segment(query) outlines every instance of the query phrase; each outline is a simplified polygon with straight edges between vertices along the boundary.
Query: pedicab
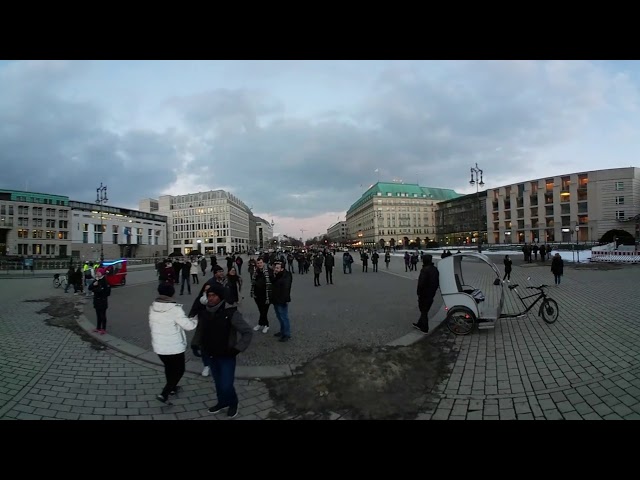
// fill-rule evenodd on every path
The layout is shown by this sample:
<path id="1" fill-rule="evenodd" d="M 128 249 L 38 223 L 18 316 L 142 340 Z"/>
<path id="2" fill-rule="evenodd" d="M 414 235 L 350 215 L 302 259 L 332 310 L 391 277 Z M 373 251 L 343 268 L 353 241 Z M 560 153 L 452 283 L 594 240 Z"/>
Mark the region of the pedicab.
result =
<path id="1" fill-rule="evenodd" d="M 110 286 L 117 286 L 126 284 L 127 269 L 127 259 L 118 259 L 120 260 L 108 261 L 103 261 L 101 267 L 105 269 L 105 278 Z"/>
<path id="2" fill-rule="evenodd" d="M 488 256 L 480 253 L 464 252 L 441 259 L 438 263 L 440 289 L 447 315 L 445 321 L 447 328 L 456 335 L 465 335 L 470 334 L 477 324 L 478 329 L 485 329 L 494 328 L 498 319 L 517 318 L 527 316 L 529 312 L 538 302 L 542 302 L 538 310 L 538 314 L 546 323 L 551 324 L 557 320 L 559 313 L 559 308 L 556 302 L 547 296 L 545 289 L 548 285 L 528 286 L 524 288 L 538 290 L 532 295 L 522 297 L 518 291 L 519 284 L 508 285 L 509 290 L 514 290 L 525 308 L 522 312 L 510 314 L 502 313 L 504 302 L 504 288 L 505 284 L 501 279 L 501 274 L 496 265 L 490 260 Z M 492 287 L 498 289 L 497 295 L 491 295 L 493 302 L 485 302 L 485 293 L 475 286 L 465 284 L 462 263 L 464 258 L 475 259 L 489 267 L 493 278 Z M 536 297 L 534 301 L 528 305 L 525 300 Z"/>

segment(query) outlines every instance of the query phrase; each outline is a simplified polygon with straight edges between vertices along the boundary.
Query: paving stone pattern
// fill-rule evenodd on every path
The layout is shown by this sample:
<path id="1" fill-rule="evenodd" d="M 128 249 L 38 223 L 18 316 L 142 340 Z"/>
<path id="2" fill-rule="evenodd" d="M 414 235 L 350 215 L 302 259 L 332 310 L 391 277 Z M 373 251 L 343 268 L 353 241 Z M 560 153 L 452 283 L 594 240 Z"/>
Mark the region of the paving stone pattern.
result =
<path id="1" fill-rule="evenodd" d="M 549 288 L 549 295 L 559 302 L 561 310 L 559 321 L 552 325 L 546 324 L 534 313 L 525 318 L 499 321 L 495 329 L 479 331 L 464 337 L 456 337 L 455 346 L 459 351 L 448 378 L 437 387 L 438 398 L 426 404 L 417 419 L 522 420 L 543 419 L 640 419 L 640 322 L 636 313 L 640 300 L 635 291 L 640 272 L 637 266 L 627 266 L 618 270 L 601 271 L 565 269 L 562 286 Z M 45 324 L 46 314 L 37 314 L 46 304 L 23 300 L 63 294 L 61 289 L 51 290 L 50 279 L 0 280 L 0 419 L 118 419 L 147 420 L 226 419 L 225 415 L 209 415 L 205 409 L 216 401 L 212 380 L 188 373 L 183 381 L 184 392 L 177 395 L 171 408 L 154 399 L 165 381 L 161 368 L 109 349 L 100 350 L 71 331 Z M 313 412 L 303 416 L 283 411 L 271 400 L 263 382 L 256 380 L 237 380 L 236 385 L 241 402 L 239 419 L 265 419 L 328 418 Z M 525 285 L 530 274 L 532 284 L 554 281 L 547 265 L 514 267 L 512 281 Z M 476 285 L 489 296 L 496 294 L 488 279 L 483 284 L 478 265 L 472 266 L 465 283 Z M 509 291 L 504 309 L 513 312 L 518 308 L 516 296 Z M 350 419 L 349 415 L 330 414 L 329 419 Z"/>

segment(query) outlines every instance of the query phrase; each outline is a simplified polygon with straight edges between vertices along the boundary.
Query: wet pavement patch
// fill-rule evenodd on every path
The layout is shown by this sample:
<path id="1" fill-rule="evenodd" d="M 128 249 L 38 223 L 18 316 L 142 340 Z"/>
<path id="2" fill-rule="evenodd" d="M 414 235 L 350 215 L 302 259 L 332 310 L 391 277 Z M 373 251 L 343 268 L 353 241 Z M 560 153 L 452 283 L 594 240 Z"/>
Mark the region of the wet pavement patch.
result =
<path id="1" fill-rule="evenodd" d="M 383 346 L 364 349 L 348 346 L 317 357 L 302 366 L 290 377 L 264 380 L 273 401 L 296 418 L 331 418 L 337 415 L 353 419 L 413 419 L 420 413 L 424 405 L 435 398 L 434 388 L 450 374 L 449 366 L 454 364 L 458 353 L 453 335 L 440 326 L 434 333 L 424 340 L 407 347 L 395 347 Z M 272 414 L 270 418 L 277 419 L 278 415 Z"/>
<path id="2" fill-rule="evenodd" d="M 41 314 L 45 314 L 50 317 L 44 320 L 47 325 L 67 329 L 78 335 L 83 340 L 89 343 L 94 350 L 105 350 L 106 346 L 88 334 L 78 325 L 77 320 L 81 313 L 81 306 L 72 299 L 68 299 L 63 297 L 51 297 L 46 299 L 36 300 L 25 300 L 25 302 L 32 303 L 47 303 L 47 306 L 36 313 Z"/>

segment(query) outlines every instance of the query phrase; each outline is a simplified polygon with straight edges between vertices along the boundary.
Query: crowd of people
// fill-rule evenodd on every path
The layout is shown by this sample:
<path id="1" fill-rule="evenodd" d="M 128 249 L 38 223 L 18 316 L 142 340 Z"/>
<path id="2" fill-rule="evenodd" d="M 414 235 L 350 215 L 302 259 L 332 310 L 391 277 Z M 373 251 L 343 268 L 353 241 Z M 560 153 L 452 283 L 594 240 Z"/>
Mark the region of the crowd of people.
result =
<path id="1" fill-rule="evenodd" d="M 213 377 L 218 402 L 207 410 L 214 415 L 226 409 L 228 417 L 233 418 L 238 414 L 238 399 L 234 386 L 236 356 L 248 348 L 255 333 L 267 334 L 270 329 L 268 313 L 272 304 L 280 328 L 273 336 L 281 343 L 288 342 L 292 336 L 288 307 L 291 300 L 291 290 L 294 272 L 294 262 L 298 262 L 298 274 L 305 275 L 313 266 L 314 286 L 322 286 L 320 276 L 324 268 L 326 285 L 333 285 L 334 252 L 325 249 L 313 251 L 267 252 L 255 258 L 251 255 L 248 261 L 249 295 L 255 302 L 259 312 L 258 323 L 252 327 L 247 323 L 239 309 L 244 298 L 243 281 L 240 275 L 243 261 L 240 255 L 231 254 L 226 257 L 226 270 L 218 264 L 216 256 L 210 257 L 210 264 L 204 256 L 164 260 L 157 263 L 158 295 L 149 308 L 149 321 L 153 349 L 165 366 L 166 384 L 156 398 L 164 404 L 171 405 L 170 397 L 180 391 L 179 383 L 185 371 L 185 355 L 188 345 L 185 331 L 196 330 L 190 346 L 194 356 L 201 358 L 203 365 L 202 375 Z M 424 334 L 429 333 L 428 314 L 439 286 L 439 273 L 430 254 L 404 254 L 405 271 L 416 271 L 418 260 L 422 261 L 417 287 L 419 320 L 411 325 Z M 74 289 L 78 288 L 78 271 L 85 282 L 88 291 L 93 293 L 97 322 L 94 332 L 106 333 L 106 313 L 110 288 L 104 277 L 105 271 L 97 265 L 88 265 L 69 273 L 74 275 Z M 192 284 L 201 285 L 188 313 L 174 299 L 179 284 L 182 296 L 186 290 L 190 296 Z M 373 272 L 377 272 L 380 255 L 377 250 L 361 249 L 360 254 L 363 274 L 368 272 L 368 263 L 371 258 Z M 556 253 L 551 268 L 558 285 L 563 272 L 562 258 Z M 342 254 L 344 274 L 352 274 L 353 256 L 348 250 Z M 505 255 L 505 280 L 509 282 L 513 261 Z M 208 267 L 213 275 L 207 281 L 199 282 L 199 271 L 205 277 Z M 388 270 L 391 259 L 390 252 L 386 250 L 383 257 Z M 445 250 L 441 258 L 452 254 Z"/>

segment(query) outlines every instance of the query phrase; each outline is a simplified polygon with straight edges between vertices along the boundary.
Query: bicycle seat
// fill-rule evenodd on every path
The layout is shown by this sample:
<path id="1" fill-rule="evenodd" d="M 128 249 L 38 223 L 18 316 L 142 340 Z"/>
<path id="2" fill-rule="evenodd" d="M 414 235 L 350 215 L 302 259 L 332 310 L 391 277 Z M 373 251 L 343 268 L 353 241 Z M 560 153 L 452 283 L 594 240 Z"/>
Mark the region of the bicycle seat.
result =
<path id="1" fill-rule="evenodd" d="M 511 291 L 512 290 L 518 287 L 519 285 L 517 284 L 513 284 L 515 285 L 508 285 L 508 287 Z"/>

